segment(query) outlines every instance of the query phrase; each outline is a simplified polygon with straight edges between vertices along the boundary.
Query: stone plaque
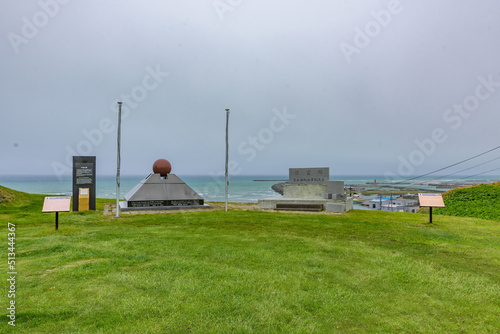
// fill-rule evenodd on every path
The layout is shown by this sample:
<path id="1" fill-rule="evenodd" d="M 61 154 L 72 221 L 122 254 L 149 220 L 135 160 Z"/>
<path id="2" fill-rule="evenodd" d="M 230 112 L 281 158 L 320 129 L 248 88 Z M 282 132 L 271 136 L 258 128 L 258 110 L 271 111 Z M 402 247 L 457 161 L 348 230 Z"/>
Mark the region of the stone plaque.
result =
<path id="1" fill-rule="evenodd" d="M 92 185 L 94 182 L 94 163 L 90 163 L 88 162 L 86 163 L 75 163 L 76 175 L 75 173 L 76 180 L 76 184 L 81 185 Z"/>
<path id="2" fill-rule="evenodd" d="M 136 208 L 137 207 L 155 207 L 176 206 L 183 206 L 204 205 L 204 200 L 195 199 L 189 200 L 191 199 L 185 199 L 183 200 L 156 200 L 134 201 L 128 201 L 128 207 Z"/>
<path id="3" fill-rule="evenodd" d="M 322 167 L 320 168 L 289 168 L 289 183 L 327 183 L 329 180 L 329 167 Z"/>
<path id="4" fill-rule="evenodd" d="M 96 156 L 73 156 L 73 211 L 79 211 L 79 202 L 80 188 L 88 188 L 89 204 L 89 210 L 95 210 L 96 194 Z"/>

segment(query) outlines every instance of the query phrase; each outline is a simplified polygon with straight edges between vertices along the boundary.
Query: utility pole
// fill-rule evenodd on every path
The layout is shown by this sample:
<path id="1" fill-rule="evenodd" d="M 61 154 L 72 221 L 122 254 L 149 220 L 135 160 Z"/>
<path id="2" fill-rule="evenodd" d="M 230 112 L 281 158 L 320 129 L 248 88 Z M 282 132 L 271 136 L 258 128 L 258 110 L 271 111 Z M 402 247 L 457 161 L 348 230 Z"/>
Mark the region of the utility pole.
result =
<path id="1" fill-rule="evenodd" d="M 228 151 L 229 147 L 228 138 L 228 123 L 230 111 L 230 109 L 225 109 L 226 111 L 226 148 L 225 167 L 225 211 L 228 211 L 228 158 L 229 156 Z"/>
<path id="2" fill-rule="evenodd" d="M 120 208 L 119 204 L 120 188 L 120 163 L 121 159 L 120 152 L 121 130 L 121 110 L 122 102 L 117 102 L 119 107 L 118 118 L 117 142 L 117 170 L 116 181 L 117 185 L 116 196 L 116 214 L 115 218 L 120 218 Z"/>

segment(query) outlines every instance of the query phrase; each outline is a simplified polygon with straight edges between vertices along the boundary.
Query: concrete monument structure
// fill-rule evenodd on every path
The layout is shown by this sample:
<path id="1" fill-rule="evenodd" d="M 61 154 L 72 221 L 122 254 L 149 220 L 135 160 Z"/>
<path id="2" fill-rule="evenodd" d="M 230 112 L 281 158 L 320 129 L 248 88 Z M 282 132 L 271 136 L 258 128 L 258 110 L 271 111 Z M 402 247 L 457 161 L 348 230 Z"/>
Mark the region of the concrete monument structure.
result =
<path id="1" fill-rule="evenodd" d="M 209 208 L 210 206 L 204 203 L 204 199 L 176 175 L 170 173 L 172 168 L 170 162 L 164 159 L 158 159 L 153 165 L 153 173 L 146 177 L 137 185 L 125 195 L 125 201 L 120 203 L 120 207 L 122 211 L 139 210 L 159 210 L 201 208 Z"/>
<path id="2" fill-rule="evenodd" d="M 329 181 L 329 167 L 322 167 L 320 168 L 289 168 L 289 181 L 283 185 L 283 197 L 278 197 L 258 200 L 258 205 L 259 209 L 289 210 L 304 210 L 316 208 L 319 210 L 324 210 L 330 212 L 346 212 L 353 209 L 353 198 L 347 196 L 344 192 L 344 181 Z"/>

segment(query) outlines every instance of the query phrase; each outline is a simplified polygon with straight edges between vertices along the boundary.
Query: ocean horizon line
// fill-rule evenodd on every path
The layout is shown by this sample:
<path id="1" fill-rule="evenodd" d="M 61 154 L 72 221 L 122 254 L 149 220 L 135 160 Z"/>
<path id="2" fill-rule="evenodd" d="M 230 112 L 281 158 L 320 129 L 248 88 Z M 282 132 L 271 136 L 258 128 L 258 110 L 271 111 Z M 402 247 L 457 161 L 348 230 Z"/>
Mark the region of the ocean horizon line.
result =
<path id="1" fill-rule="evenodd" d="M 376 177 L 382 179 L 409 179 L 425 178 L 448 177 L 449 175 L 438 174 L 418 176 L 398 176 L 400 175 L 389 176 L 381 174 L 330 174 L 330 177 L 358 177 L 369 178 Z M 72 175 L 59 176 L 52 174 L 0 174 L 0 179 L 4 177 L 6 178 L 23 177 L 30 178 L 39 177 L 61 179 L 71 179 Z M 270 178 L 268 177 L 288 178 L 288 174 L 228 174 L 232 177 L 253 177 L 257 178 L 261 177 Z M 179 176 L 190 177 L 201 177 L 220 178 L 225 176 L 223 175 L 197 174 L 193 174 L 171 173 Z M 120 177 L 127 178 L 135 178 L 140 177 L 144 178 L 150 174 L 121 174 Z M 450 176 L 449 179 L 456 179 L 462 177 L 472 177 L 480 175 L 466 174 L 456 174 L 455 177 Z M 115 178 L 117 174 L 96 174 L 96 177 L 107 178 Z M 500 175 L 496 174 L 484 174 L 479 178 L 500 178 Z"/>

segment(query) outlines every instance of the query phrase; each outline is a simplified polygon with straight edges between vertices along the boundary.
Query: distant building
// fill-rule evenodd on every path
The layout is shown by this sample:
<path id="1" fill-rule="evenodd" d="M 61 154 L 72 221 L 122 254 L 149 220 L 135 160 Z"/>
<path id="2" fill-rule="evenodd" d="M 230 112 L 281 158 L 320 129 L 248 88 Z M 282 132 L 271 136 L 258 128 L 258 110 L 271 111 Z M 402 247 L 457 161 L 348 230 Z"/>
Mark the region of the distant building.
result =
<path id="1" fill-rule="evenodd" d="M 386 198 L 382 198 L 376 199 L 371 200 L 367 203 L 370 209 L 375 210 L 379 210 L 401 212 L 409 212 L 413 213 L 417 212 L 420 207 L 417 200 L 400 198 L 394 199 Z"/>

